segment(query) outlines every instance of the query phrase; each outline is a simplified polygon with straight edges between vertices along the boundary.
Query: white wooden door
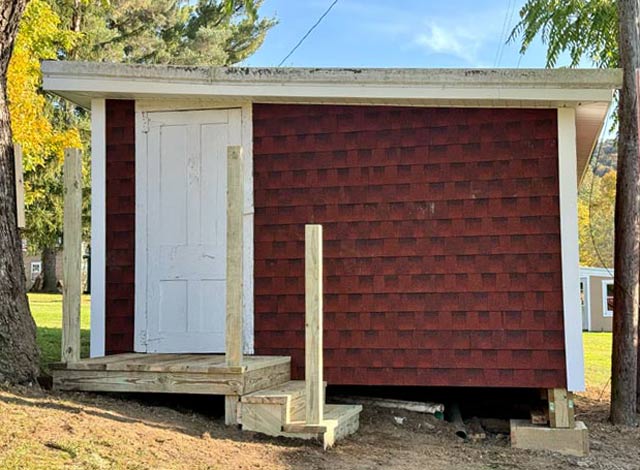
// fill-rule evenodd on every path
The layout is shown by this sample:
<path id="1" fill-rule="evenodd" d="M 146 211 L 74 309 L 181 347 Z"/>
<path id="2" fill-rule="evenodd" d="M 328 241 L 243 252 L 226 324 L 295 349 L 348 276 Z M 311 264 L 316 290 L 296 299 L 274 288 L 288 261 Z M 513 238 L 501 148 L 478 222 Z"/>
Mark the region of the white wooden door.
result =
<path id="1" fill-rule="evenodd" d="M 147 201 L 146 246 L 147 251 L 146 314 L 147 325 L 146 352 L 225 352 L 226 201 L 227 145 L 241 145 L 241 110 L 208 110 L 199 111 L 149 113 L 147 120 L 147 161 L 146 193 Z"/>

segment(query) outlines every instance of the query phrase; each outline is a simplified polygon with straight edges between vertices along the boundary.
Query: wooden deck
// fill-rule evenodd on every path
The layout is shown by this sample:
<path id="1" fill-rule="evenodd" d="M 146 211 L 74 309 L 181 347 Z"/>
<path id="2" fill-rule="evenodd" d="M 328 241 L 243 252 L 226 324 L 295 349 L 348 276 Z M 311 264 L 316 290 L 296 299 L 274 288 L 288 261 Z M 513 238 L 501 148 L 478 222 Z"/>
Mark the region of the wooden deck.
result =
<path id="1" fill-rule="evenodd" d="M 53 364 L 51 368 L 54 389 L 99 392 L 134 392 L 202 394 L 240 396 L 290 381 L 290 358 L 281 356 L 244 356 L 241 366 L 227 367 L 224 354 L 160 354 L 126 353 L 72 362 Z"/>

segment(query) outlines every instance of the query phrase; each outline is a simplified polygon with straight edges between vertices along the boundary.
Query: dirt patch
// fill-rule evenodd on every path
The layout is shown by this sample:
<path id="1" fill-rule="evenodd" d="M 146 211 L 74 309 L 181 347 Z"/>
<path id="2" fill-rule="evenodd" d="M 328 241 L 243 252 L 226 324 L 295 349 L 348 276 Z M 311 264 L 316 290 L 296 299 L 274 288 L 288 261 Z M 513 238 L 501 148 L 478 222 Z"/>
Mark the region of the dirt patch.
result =
<path id="1" fill-rule="evenodd" d="M 79 393 L 52 393 L 16 388 L 0 390 L 0 469 L 47 469 L 70 468 L 95 469 L 326 469 L 334 470 L 375 469 L 567 469 L 577 467 L 599 469 L 636 469 L 640 467 L 639 429 L 618 428 L 607 423 L 607 403 L 588 396 L 577 399 L 577 415 L 589 426 L 593 453 L 585 458 L 566 457 L 549 453 L 510 449 L 508 435 L 490 432 L 483 441 L 465 441 L 455 436 L 452 426 L 429 415 L 369 407 L 362 414 L 360 431 L 327 452 L 312 444 L 286 439 L 274 439 L 225 427 L 221 419 L 194 412 L 149 404 L 142 401 Z"/>

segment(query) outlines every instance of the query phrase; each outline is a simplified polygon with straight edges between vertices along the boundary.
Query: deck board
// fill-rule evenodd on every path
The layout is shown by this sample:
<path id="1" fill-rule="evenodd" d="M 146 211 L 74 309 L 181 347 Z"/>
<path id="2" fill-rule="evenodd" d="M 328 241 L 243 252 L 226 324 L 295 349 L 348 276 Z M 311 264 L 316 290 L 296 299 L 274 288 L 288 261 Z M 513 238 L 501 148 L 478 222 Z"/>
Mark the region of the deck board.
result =
<path id="1" fill-rule="evenodd" d="M 63 390 L 118 392 L 187 393 L 222 395 L 242 395 L 258 389 L 284 383 L 290 379 L 290 358 L 282 356 L 244 356 L 242 365 L 237 367 L 228 367 L 223 354 L 161 354 L 125 353 L 64 364 L 58 363 L 51 370 L 55 388 Z"/>

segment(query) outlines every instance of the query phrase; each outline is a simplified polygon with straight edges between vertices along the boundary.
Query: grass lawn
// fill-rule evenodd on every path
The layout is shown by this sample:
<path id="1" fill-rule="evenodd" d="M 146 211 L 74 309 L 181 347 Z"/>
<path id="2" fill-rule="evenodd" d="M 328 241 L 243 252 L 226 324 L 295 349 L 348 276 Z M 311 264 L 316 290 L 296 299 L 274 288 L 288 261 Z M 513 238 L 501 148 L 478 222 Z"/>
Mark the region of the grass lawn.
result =
<path id="1" fill-rule="evenodd" d="M 585 361 L 585 376 L 587 387 L 593 391 L 599 392 L 606 388 L 610 389 L 611 362 L 612 340 L 612 333 L 608 332 L 583 332 L 583 338 Z"/>
<path id="2" fill-rule="evenodd" d="M 29 293 L 29 299 L 32 313 L 38 328 L 38 341 L 41 351 L 41 368 L 48 371 L 47 364 L 60 360 L 61 338 L 62 297 L 58 294 L 51 294 Z M 611 333 L 605 333 L 585 332 L 583 336 L 585 355 L 585 371 L 587 387 L 598 392 L 607 386 L 609 380 L 611 367 L 611 347 L 612 337 Z M 90 302 L 90 296 L 82 296 L 81 327 L 82 353 L 83 357 L 88 356 L 89 346 Z"/>
<path id="3" fill-rule="evenodd" d="M 60 294 L 28 293 L 28 296 L 32 314 L 37 326 L 37 339 L 41 352 L 40 363 L 42 371 L 48 371 L 48 363 L 60 361 L 61 352 L 62 297 Z M 90 296 L 82 296 L 81 309 L 81 353 L 83 357 L 87 357 L 89 353 L 90 304 Z"/>

